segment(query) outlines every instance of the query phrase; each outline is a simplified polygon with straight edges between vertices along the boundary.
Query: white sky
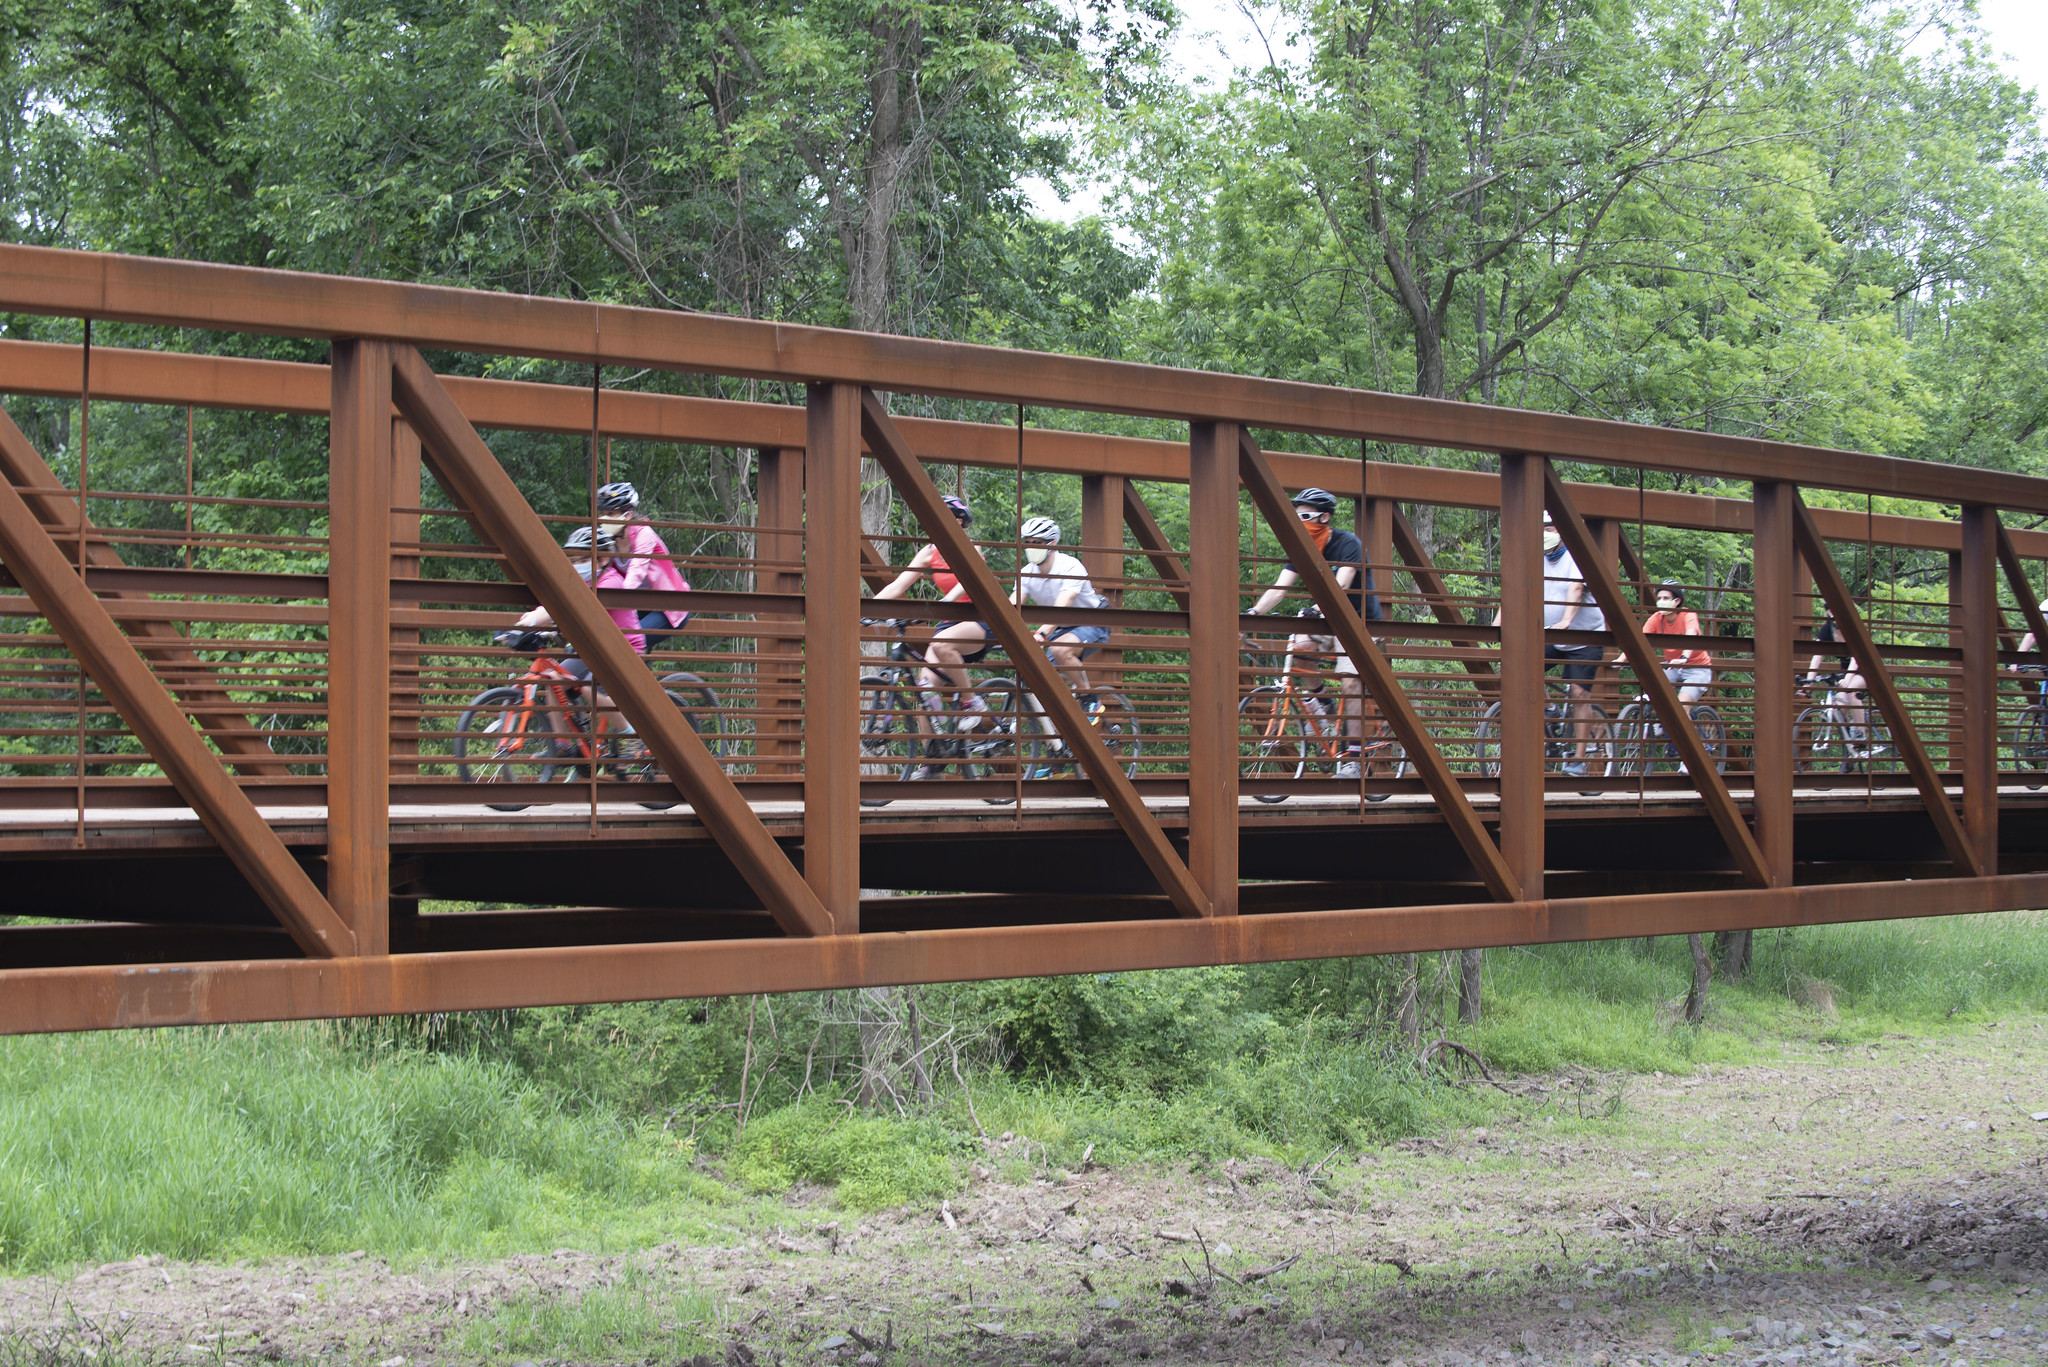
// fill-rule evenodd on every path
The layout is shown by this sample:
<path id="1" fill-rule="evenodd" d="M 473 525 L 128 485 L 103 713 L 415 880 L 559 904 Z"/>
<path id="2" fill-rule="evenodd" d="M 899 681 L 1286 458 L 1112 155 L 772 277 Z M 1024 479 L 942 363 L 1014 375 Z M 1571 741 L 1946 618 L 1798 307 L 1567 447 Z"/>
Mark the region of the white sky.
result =
<path id="1" fill-rule="evenodd" d="M 1185 78 L 1222 85 L 1237 66 L 1264 59 L 1265 51 L 1256 26 L 1237 0 L 1180 0 L 1185 21 L 1170 52 Z M 2048 0 L 1978 0 L 1981 19 L 1995 52 L 2009 73 L 2042 96 L 2043 114 L 2048 117 Z M 1064 204 L 1046 183 L 1035 182 L 1028 186 L 1035 209 L 1048 217 L 1070 222 L 1102 211 L 1102 187 L 1082 186 Z M 1273 23 L 1271 8 L 1264 6 L 1253 6 L 1264 24 Z M 1280 53 L 1281 34 L 1268 29 L 1266 36 Z"/>

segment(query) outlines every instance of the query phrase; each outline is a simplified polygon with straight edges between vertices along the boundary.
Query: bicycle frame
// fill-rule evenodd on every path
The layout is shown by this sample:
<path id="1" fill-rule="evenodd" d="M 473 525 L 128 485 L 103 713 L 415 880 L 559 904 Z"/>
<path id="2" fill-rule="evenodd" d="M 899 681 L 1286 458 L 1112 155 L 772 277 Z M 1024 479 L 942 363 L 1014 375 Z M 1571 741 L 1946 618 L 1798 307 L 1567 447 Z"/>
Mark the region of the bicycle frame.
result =
<path id="1" fill-rule="evenodd" d="M 1296 652 L 1291 644 L 1283 653 L 1281 670 L 1273 682 L 1281 691 L 1281 699 L 1267 720 L 1263 739 L 1270 742 L 1282 735 L 1291 716 L 1299 715 L 1305 718 L 1309 715 L 1302 689 L 1297 686 Z M 1343 733 L 1342 702 L 1340 697 L 1336 714 L 1325 713 L 1315 718 L 1317 724 L 1304 732 L 1312 731 L 1322 758 L 1333 763 L 1343 760 L 1346 743 Z"/>
<path id="2" fill-rule="evenodd" d="M 585 681 L 566 671 L 554 657 L 545 654 L 535 656 L 525 671 L 510 682 L 522 690 L 522 699 L 516 707 L 507 709 L 518 713 L 516 725 L 510 726 L 500 735 L 517 735 L 523 745 L 531 717 L 547 708 L 536 703 L 536 696 L 544 689 L 554 709 L 564 716 L 572 717 L 585 706 L 568 695 L 571 688 L 580 694 L 586 686 Z M 608 730 L 602 710 L 593 709 L 592 726 L 588 729 L 578 726 L 569 734 L 547 731 L 547 745 L 559 748 L 573 740 L 574 752 L 549 756 L 595 765 L 597 753 L 593 740 Z"/>

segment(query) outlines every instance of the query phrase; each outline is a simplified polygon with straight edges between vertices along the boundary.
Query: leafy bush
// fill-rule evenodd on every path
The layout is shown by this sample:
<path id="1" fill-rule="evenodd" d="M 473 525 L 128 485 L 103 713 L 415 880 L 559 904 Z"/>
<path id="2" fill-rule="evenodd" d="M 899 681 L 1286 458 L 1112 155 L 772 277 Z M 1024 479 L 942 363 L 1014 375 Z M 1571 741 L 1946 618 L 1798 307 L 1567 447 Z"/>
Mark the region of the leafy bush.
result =
<path id="1" fill-rule="evenodd" d="M 967 1137 L 933 1119 L 908 1120 L 858 1113 L 828 1101 L 814 1100 L 780 1109 L 748 1125 L 733 1145 L 727 1169 L 735 1181 L 756 1192 L 783 1192 L 799 1181 L 834 1186 L 838 1201 L 853 1210 L 869 1210 L 947 1196 L 959 1189 L 957 1161 L 972 1150 Z"/>
<path id="2" fill-rule="evenodd" d="M 1245 971 L 1232 967 L 1014 980 L 988 987 L 986 1005 L 990 1026 L 1000 1032 L 1018 1070 L 1025 1075 L 1165 1093 L 1207 1081 L 1237 1047 L 1247 1020 L 1240 1014 Z"/>

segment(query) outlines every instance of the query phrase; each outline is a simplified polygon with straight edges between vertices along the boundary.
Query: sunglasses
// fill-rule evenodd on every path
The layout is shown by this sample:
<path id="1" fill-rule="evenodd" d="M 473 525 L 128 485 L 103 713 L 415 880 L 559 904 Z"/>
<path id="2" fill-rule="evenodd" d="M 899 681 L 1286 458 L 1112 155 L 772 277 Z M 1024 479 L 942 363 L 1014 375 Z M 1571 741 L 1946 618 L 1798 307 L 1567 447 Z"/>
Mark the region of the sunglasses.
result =
<path id="1" fill-rule="evenodd" d="M 1296 510 L 1300 521 L 1313 521 L 1325 515 L 1312 507 L 1297 506 Z"/>

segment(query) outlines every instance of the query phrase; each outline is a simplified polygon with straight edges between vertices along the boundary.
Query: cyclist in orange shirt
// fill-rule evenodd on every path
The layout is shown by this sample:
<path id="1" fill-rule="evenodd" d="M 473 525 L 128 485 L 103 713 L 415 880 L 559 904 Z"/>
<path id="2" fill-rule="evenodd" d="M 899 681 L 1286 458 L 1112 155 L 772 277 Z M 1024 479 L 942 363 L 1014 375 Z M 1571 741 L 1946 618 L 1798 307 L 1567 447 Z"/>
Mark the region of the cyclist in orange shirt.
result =
<path id="1" fill-rule="evenodd" d="M 1668 680 L 1679 687 L 1679 700 L 1688 707 L 1700 700 L 1712 683 L 1712 656 L 1707 650 L 1696 648 L 1666 647 L 1663 651 L 1664 672 Z M 1699 636 L 1704 634 L 1697 614 L 1684 608 L 1684 587 L 1675 580 L 1665 580 L 1658 587 L 1655 598 L 1657 610 L 1644 623 L 1645 634 Z"/>

